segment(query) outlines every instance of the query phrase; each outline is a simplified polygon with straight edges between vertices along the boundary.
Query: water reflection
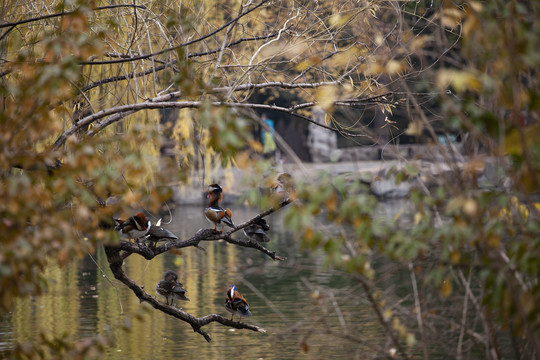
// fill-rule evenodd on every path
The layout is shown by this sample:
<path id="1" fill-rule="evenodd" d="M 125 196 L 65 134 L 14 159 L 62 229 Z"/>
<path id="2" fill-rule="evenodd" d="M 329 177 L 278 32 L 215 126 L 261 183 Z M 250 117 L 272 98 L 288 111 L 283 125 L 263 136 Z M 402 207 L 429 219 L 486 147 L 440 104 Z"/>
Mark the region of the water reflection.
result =
<path id="1" fill-rule="evenodd" d="M 97 334 L 114 334 L 115 346 L 108 349 L 106 359 L 167 359 L 172 358 L 223 359 L 233 357 L 251 359 L 281 359 L 342 357 L 349 358 L 367 349 L 361 344 L 319 332 L 306 333 L 294 329 L 327 326 L 327 333 L 345 333 L 349 324 L 361 324 L 363 333 L 354 335 L 366 339 L 381 336 L 378 327 L 368 316 L 369 308 L 359 298 L 343 299 L 348 293 L 341 293 L 349 284 L 346 278 L 324 268 L 321 257 L 301 251 L 292 235 L 283 230 L 279 213 L 269 218 L 271 229 L 270 249 L 287 258 L 285 262 L 276 262 L 253 249 L 245 249 L 222 242 L 200 243 L 204 250 L 193 248 L 182 249 L 181 255 L 167 253 L 149 262 L 138 255 L 129 256 L 124 267 L 130 277 L 145 288 L 151 295 L 156 296 L 155 287 L 166 270 L 176 270 L 191 302 L 176 302 L 190 313 L 198 317 L 214 313 L 231 316 L 224 308 L 225 294 L 229 284 L 235 284 L 249 302 L 253 316 L 244 320 L 267 329 L 266 335 L 246 330 L 232 330 L 215 323 L 204 328 L 214 340 L 209 344 L 187 324 L 142 304 L 131 291 L 115 280 L 109 270 L 103 248 L 79 262 L 70 264 L 61 270 L 53 266 L 48 268 L 45 275 L 50 281 L 49 293 L 38 298 L 19 300 L 13 312 L 1 324 L 1 342 L 5 349 L 15 341 L 26 341 L 34 339 L 39 328 L 53 335 L 77 339 L 93 337 Z M 199 208 L 182 207 L 176 210 L 172 222 L 166 226 L 181 239 L 188 238 L 199 229 L 210 227 Z M 331 286 L 334 291 L 324 299 L 315 297 L 308 284 Z M 240 223 L 254 215 L 254 210 L 237 208 L 234 214 L 235 222 Z M 321 301 L 334 302 L 338 307 L 319 307 Z"/>

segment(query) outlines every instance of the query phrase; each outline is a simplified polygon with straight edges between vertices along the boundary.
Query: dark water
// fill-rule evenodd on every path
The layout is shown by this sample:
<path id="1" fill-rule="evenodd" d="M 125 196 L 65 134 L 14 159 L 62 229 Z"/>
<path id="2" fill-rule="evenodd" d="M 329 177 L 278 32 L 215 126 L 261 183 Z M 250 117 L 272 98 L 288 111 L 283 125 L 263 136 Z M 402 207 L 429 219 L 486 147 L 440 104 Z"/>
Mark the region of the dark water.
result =
<path id="1" fill-rule="evenodd" d="M 267 332 L 263 334 L 245 330 L 233 330 L 215 323 L 204 327 L 214 341 L 208 343 L 186 323 L 141 304 L 131 291 L 115 280 L 109 270 L 103 249 L 61 269 L 50 266 L 44 275 L 49 279 L 50 289 L 44 296 L 19 300 L 13 312 L 4 318 L 0 325 L 0 349 L 7 349 L 16 341 L 32 341 L 39 329 L 56 336 L 65 336 L 72 339 L 84 339 L 100 334 L 114 337 L 114 345 L 108 348 L 106 359 L 222 359 L 234 357 L 244 359 L 346 358 L 356 357 L 370 347 L 333 336 L 328 333 L 346 333 L 349 324 L 362 323 L 362 333 L 354 335 L 367 339 L 381 339 L 380 328 L 368 320 L 369 306 L 355 299 L 346 299 L 342 293 L 349 284 L 347 278 L 323 266 L 322 257 L 299 249 L 298 240 L 282 228 L 280 214 L 273 214 L 269 220 L 272 227 L 269 248 L 288 259 L 282 262 L 275 262 L 256 250 L 242 248 L 221 242 L 206 242 L 199 244 L 206 249 L 184 248 L 181 255 L 164 254 L 149 262 L 134 254 L 126 260 L 124 267 L 131 278 L 144 286 L 147 292 L 156 296 L 154 287 L 166 269 L 177 271 L 191 301 L 178 304 L 188 312 L 198 317 L 214 313 L 230 316 L 223 307 L 228 284 L 236 284 L 239 290 L 249 302 L 253 316 L 244 321 L 265 328 Z M 171 224 L 165 225 L 181 239 L 188 238 L 199 229 L 209 227 L 200 208 L 183 208 L 175 210 Z M 249 209 L 235 209 L 234 218 L 238 223 L 248 219 L 255 213 Z"/>

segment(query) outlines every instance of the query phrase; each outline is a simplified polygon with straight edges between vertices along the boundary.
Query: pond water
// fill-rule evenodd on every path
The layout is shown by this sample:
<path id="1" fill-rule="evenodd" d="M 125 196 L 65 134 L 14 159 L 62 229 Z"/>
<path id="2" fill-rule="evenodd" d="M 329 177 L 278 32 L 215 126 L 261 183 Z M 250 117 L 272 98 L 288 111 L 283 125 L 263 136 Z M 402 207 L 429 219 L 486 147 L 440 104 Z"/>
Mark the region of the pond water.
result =
<path id="1" fill-rule="evenodd" d="M 136 296 L 111 275 L 103 249 L 61 269 L 50 265 L 44 274 L 49 280 L 49 292 L 43 296 L 18 300 L 13 312 L 4 317 L 0 325 L 0 351 L 8 348 L 16 341 L 28 341 L 34 339 L 38 330 L 45 330 L 52 335 L 81 339 L 90 338 L 98 334 L 113 336 L 115 344 L 107 349 L 106 359 L 222 359 L 234 357 L 243 359 L 362 358 L 362 352 L 369 350 L 369 339 L 380 339 L 384 336 L 370 314 L 372 310 L 366 302 L 356 298 L 345 299 L 343 293 L 349 284 L 347 278 L 325 267 L 321 256 L 300 250 L 294 236 L 283 229 L 280 214 L 273 214 L 268 219 L 272 228 L 268 248 L 287 258 L 284 262 L 275 262 L 256 250 L 243 248 L 222 242 L 204 242 L 200 244 L 204 249 L 186 248 L 179 254 L 166 253 L 149 262 L 136 254 L 126 260 L 124 268 L 130 277 L 156 297 L 155 286 L 167 269 L 176 271 L 191 301 L 177 304 L 196 317 L 214 313 L 230 316 L 223 307 L 228 285 L 233 283 L 249 302 L 253 316 L 243 321 L 265 328 L 267 332 L 263 334 L 247 330 L 233 330 L 216 323 L 204 327 L 213 340 L 209 344 L 187 324 L 139 302 Z M 181 239 L 188 238 L 201 228 L 209 227 L 200 207 L 182 207 L 175 210 L 170 224 L 166 226 Z M 328 334 L 347 333 L 346 326 L 350 323 L 362 324 L 362 332 L 354 335 L 368 341 L 361 343 Z M 248 219 L 255 214 L 254 209 L 236 208 L 233 217 L 239 223 Z M 329 287 L 321 297 L 319 286 Z"/>

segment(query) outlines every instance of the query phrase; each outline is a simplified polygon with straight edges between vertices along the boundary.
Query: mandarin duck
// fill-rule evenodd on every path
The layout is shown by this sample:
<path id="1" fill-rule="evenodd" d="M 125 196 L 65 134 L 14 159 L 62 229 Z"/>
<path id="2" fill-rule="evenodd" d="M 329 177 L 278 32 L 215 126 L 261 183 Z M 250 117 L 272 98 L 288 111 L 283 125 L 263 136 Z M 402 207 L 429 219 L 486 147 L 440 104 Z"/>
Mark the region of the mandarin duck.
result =
<path id="1" fill-rule="evenodd" d="M 156 224 L 151 226 L 145 239 L 150 242 L 150 247 L 155 248 L 158 241 L 178 240 L 178 238 L 175 234 L 168 230 L 160 226 L 161 222 L 161 219 L 159 219 Z"/>
<path id="2" fill-rule="evenodd" d="M 264 218 L 260 218 L 252 224 L 244 228 L 244 233 L 250 240 L 254 240 L 258 242 L 267 242 L 270 240 L 266 233 L 270 228 L 265 219 Z"/>
<path id="3" fill-rule="evenodd" d="M 241 320 L 241 317 L 249 317 L 253 314 L 249 311 L 249 306 L 247 302 L 241 294 L 237 290 L 236 285 L 230 285 L 227 294 L 227 298 L 225 302 L 225 306 L 226 310 L 232 314 L 231 321 L 232 321 L 235 315 L 239 315 Z"/>
<path id="4" fill-rule="evenodd" d="M 129 239 L 129 240 L 134 239 L 136 240 L 145 236 L 149 231 L 151 227 L 151 223 L 143 212 L 139 212 L 134 215 L 130 217 L 126 220 L 120 219 L 114 219 L 115 226 L 115 230 L 117 230 L 121 237 Z"/>
<path id="5" fill-rule="evenodd" d="M 178 277 L 176 273 L 171 270 L 169 270 L 164 273 L 163 279 L 156 286 L 156 292 L 167 300 L 167 305 L 173 305 L 174 299 L 189 301 L 189 299 L 185 294 L 186 290 L 182 288 L 183 285 L 177 281 Z"/>
<path id="6" fill-rule="evenodd" d="M 232 228 L 236 227 L 231 219 L 232 213 L 230 209 L 224 209 L 219 206 L 219 201 L 223 200 L 222 188 L 217 184 L 212 184 L 208 186 L 208 191 L 207 198 L 209 198 L 209 203 L 208 207 L 204 209 L 204 214 L 207 220 L 214 224 L 214 230 L 217 230 L 217 226 L 219 225 L 224 228 L 224 224 Z"/>

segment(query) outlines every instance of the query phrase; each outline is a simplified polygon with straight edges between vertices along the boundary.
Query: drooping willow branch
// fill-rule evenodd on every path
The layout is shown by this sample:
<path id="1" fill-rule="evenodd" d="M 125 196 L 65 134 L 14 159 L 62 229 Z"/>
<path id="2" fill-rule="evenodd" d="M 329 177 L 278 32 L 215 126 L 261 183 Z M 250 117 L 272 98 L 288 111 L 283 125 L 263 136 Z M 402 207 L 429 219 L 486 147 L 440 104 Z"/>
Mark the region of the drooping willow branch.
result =
<path id="1" fill-rule="evenodd" d="M 0 41 L 10 32 L 17 26 L 29 23 L 57 17 L 60 17 L 73 14 L 80 9 L 70 11 L 64 11 L 59 13 L 49 14 L 33 18 L 26 19 L 14 22 L 0 24 L 0 28 L 8 27 L 9 29 L 0 36 Z M 101 6 L 94 9 L 94 11 L 105 10 L 123 7 L 129 7 L 142 9 L 146 9 L 146 6 L 142 5 L 130 4 L 115 4 L 113 5 Z"/>
<path id="2" fill-rule="evenodd" d="M 176 92 L 172 95 L 170 94 L 158 97 L 141 103 L 124 105 L 102 110 L 83 118 L 59 136 L 53 145 L 53 149 L 57 149 L 63 145 L 68 137 L 85 127 L 105 117 L 110 116 L 103 121 L 99 122 L 85 134 L 88 136 L 93 136 L 108 126 L 116 122 L 121 120 L 126 116 L 142 110 L 174 108 L 180 109 L 187 108 L 198 108 L 206 104 L 213 106 L 220 106 L 266 110 L 280 112 L 296 117 L 328 130 L 350 137 L 363 137 L 366 135 L 347 132 L 317 122 L 307 116 L 297 113 L 296 110 L 315 106 L 319 105 L 315 102 L 297 105 L 287 108 L 273 105 L 246 103 L 220 102 L 185 101 L 181 102 L 174 102 L 170 101 L 180 96 L 181 92 Z M 379 96 L 373 98 L 342 101 L 337 101 L 334 103 L 344 106 L 355 107 L 363 104 L 383 102 L 388 101 Z M 160 101 L 154 101 L 159 98 Z"/>
<path id="3" fill-rule="evenodd" d="M 153 248 L 140 244 L 123 241 L 121 241 L 119 246 L 105 246 L 105 250 L 110 268 L 115 278 L 131 289 L 141 302 L 146 302 L 156 309 L 190 324 L 195 332 L 200 333 L 209 343 L 211 340 L 211 336 L 201 328 L 213 322 L 217 322 L 225 326 L 241 329 L 245 329 L 260 332 L 266 332 L 263 328 L 245 323 L 232 321 L 217 314 L 212 314 L 197 318 L 183 310 L 159 301 L 155 297 L 150 295 L 141 287 L 127 276 L 122 267 L 124 260 L 130 255 L 135 253 L 144 257 L 149 260 L 160 254 L 174 248 L 181 248 L 191 246 L 197 247 L 201 241 L 213 241 L 221 239 L 236 245 L 258 249 L 270 257 L 274 260 L 284 260 L 284 258 L 278 256 L 258 243 L 250 240 L 248 241 L 233 239 L 231 235 L 236 232 L 256 222 L 260 219 L 289 204 L 291 200 L 286 200 L 281 202 L 278 206 L 271 208 L 257 215 L 251 219 L 235 227 L 227 232 L 221 233 L 211 229 L 200 230 L 193 236 L 189 239 L 180 241 L 169 241 L 163 245 Z"/>

